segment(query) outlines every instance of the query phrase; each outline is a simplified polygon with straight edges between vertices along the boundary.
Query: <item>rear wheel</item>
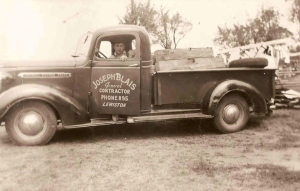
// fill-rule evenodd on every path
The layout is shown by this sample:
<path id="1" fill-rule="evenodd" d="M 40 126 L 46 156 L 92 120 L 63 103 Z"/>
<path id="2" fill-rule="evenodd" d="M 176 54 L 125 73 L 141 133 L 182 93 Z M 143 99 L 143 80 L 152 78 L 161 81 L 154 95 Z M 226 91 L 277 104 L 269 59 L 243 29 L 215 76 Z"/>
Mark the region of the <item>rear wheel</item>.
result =
<path id="1" fill-rule="evenodd" d="M 54 135 L 56 131 L 57 127 L 57 121 L 56 116 L 52 108 L 45 104 L 41 102 L 33 101 L 28 101 L 30 102 L 21 103 L 15 106 L 8 114 L 5 121 L 6 131 L 13 141 L 19 145 L 28 145 L 32 146 L 37 145 L 43 145 L 49 142 Z"/>
<path id="2" fill-rule="evenodd" d="M 232 95 L 228 95 L 222 98 L 217 107 L 214 113 L 214 125 L 217 129 L 223 133 L 231 133 L 239 131 L 247 124 L 249 117 L 249 107 L 245 99 L 239 95 L 233 94 Z"/>

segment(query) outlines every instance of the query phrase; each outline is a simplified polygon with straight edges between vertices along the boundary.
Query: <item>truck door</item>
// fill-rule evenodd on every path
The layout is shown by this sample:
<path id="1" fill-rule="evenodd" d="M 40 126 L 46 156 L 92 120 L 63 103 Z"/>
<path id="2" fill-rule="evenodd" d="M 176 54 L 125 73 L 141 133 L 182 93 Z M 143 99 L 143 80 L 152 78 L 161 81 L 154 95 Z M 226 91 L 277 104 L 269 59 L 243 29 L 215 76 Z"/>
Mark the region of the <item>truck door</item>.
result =
<path id="1" fill-rule="evenodd" d="M 104 114 L 134 115 L 139 115 L 140 113 L 140 41 L 137 33 L 131 32 L 126 33 L 122 32 L 122 35 L 118 34 L 101 35 L 97 38 L 94 49 L 94 54 L 92 62 L 92 67 L 90 91 L 92 95 L 90 96 L 89 105 L 89 109 L 91 118 L 96 118 Z M 128 50 L 134 50 L 134 58 L 129 58 L 125 61 L 122 61 L 118 58 L 112 58 L 114 54 L 113 44 L 118 40 L 124 42 L 125 50 L 124 54 L 128 54 Z"/>

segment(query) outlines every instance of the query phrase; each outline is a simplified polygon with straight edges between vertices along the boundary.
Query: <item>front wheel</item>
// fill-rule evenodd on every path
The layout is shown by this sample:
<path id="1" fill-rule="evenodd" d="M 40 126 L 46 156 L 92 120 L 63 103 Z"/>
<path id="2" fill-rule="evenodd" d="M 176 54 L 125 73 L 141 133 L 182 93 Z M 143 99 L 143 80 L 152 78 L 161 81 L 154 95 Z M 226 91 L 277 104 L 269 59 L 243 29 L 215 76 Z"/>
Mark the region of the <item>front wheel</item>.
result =
<path id="1" fill-rule="evenodd" d="M 231 133 L 239 131 L 247 124 L 249 117 L 249 107 L 245 99 L 241 96 L 232 94 L 233 95 L 228 95 L 222 98 L 217 107 L 214 113 L 214 125 L 217 129 L 223 133 Z"/>
<path id="2" fill-rule="evenodd" d="M 6 130 L 8 134 L 13 141 L 19 145 L 25 145 L 29 146 L 42 145 L 48 143 L 55 133 L 57 128 L 57 121 L 56 116 L 52 108 L 45 104 L 41 102 L 33 101 L 28 101 L 28 102 L 17 104 L 19 105 L 14 106 L 7 116 L 5 122 Z"/>

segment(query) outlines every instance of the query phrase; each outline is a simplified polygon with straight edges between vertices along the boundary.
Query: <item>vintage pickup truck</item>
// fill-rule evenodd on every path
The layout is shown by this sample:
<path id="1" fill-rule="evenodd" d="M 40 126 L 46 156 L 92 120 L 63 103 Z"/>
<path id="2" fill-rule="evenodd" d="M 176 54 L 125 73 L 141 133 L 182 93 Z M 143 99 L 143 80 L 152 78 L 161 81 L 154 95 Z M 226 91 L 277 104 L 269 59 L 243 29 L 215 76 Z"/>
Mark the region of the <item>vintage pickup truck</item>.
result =
<path id="1" fill-rule="evenodd" d="M 149 37 L 147 31 L 141 27 L 129 25 L 119 25 L 98 30 L 85 38 L 85 42 L 90 41 L 86 54 L 73 55 L 70 61 L 32 61 L 4 62 L 0 63 L 0 120 L 5 123 L 6 130 L 12 141 L 19 145 L 43 145 L 49 142 L 57 130 L 75 128 L 127 123 L 131 123 L 189 118 L 212 118 L 215 127 L 223 133 L 230 133 L 238 131 L 246 126 L 250 112 L 262 115 L 270 113 L 269 107 L 275 92 L 274 87 L 275 69 L 267 69 L 260 67 L 245 67 L 245 65 L 230 67 L 206 69 L 162 71 L 156 71 L 154 65 L 151 54 Z M 101 50 L 108 50 L 112 55 L 114 39 L 122 39 L 126 45 L 126 50 L 135 49 L 135 57 L 124 61 L 112 58 Z M 253 59 L 252 62 L 257 62 L 257 59 Z"/>

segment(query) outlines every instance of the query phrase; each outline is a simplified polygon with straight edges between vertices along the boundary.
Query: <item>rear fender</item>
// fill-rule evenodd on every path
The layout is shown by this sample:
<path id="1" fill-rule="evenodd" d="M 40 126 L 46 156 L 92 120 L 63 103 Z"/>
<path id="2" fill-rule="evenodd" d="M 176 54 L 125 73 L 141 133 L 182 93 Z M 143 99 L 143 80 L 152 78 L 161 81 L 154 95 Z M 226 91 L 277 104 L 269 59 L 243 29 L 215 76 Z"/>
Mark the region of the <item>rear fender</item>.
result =
<path id="1" fill-rule="evenodd" d="M 226 95 L 230 93 L 234 93 L 235 92 L 241 94 L 250 100 L 253 107 L 253 109 L 254 113 L 259 114 L 264 114 L 268 113 L 266 101 L 258 89 L 253 86 L 247 83 L 241 81 L 235 80 L 228 80 L 222 82 L 218 85 L 206 96 L 204 96 L 210 99 L 208 100 L 207 101 L 207 108 L 203 109 L 207 112 L 204 112 L 210 115 L 214 115 L 214 112 L 218 104 L 222 98 Z"/>
<path id="2" fill-rule="evenodd" d="M 72 125 L 84 123 L 89 122 L 89 120 L 87 117 L 87 111 L 73 98 L 56 89 L 47 86 L 32 84 L 23 84 L 25 85 L 20 85 L 9 89 L 1 94 L 0 95 L 0 118 L 3 119 L 5 115 L 13 106 L 22 101 L 31 100 L 39 100 L 44 101 L 51 105 L 55 109 L 59 116 L 64 126 L 67 125 Z"/>

